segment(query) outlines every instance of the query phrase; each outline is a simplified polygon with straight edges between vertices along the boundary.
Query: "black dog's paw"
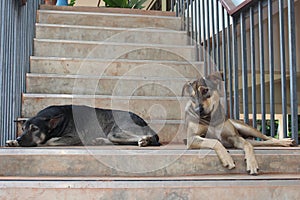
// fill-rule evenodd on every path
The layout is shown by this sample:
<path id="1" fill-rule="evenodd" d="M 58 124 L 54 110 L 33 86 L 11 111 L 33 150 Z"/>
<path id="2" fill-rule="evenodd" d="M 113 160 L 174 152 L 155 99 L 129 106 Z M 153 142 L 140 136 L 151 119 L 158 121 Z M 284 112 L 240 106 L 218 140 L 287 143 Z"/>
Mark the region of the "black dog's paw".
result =
<path id="1" fill-rule="evenodd" d="M 148 145 L 149 145 L 149 144 L 151 140 L 151 137 L 153 136 L 144 136 L 138 140 L 138 146 L 140 147 L 144 147 Z"/>
<path id="2" fill-rule="evenodd" d="M 17 141 L 15 140 L 7 140 L 6 143 L 6 145 L 4 146 L 9 147 L 18 147 L 19 145 Z"/>

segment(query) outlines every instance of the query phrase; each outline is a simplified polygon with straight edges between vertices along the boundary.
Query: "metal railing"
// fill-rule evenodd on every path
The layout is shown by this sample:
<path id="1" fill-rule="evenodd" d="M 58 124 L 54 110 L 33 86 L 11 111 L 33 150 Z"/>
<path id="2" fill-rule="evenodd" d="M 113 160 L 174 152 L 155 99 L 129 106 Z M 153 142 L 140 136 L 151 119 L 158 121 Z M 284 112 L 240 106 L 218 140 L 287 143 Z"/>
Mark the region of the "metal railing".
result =
<path id="1" fill-rule="evenodd" d="M 296 36 L 295 17 L 294 5 L 298 1 L 290 0 L 267 0 L 253 1 L 246 6 L 240 8 L 233 14 L 229 15 L 222 3 L 223 0 L 177 0 L 174 4 L 174 9 L 179 17 L 180 15 L 183 20 L 183 27 L 187 32 L 191 39 L 191 43 L 197 46 L 199 54 L 199 59 L 204 62 L 205 69 L 204 70 L 205 74 L 209 74 L 213 70 L 221 70 L 224 72 L 225 88 L 225 98 L 228 102 L 225 107 L 226 113 L 233 118 L 238 119 L 242 116 L 245 122 L 256 127 L 258 118 L 261 118 L 261 131 L 266 134 L 269 127 L 270 129 L 270 136 L 276 136 L 275 123 L 276 121 L 275 116 L 280 118 L 281 122 L 282 137 L 292 137 L 298 142 L 298 112 L 297 89 L 297 73 L 296 52 L 295 40 Z M 289 115 L 292 120 L 287 120 Z M 270 122 L 270 127 L 265 125 Z"/>
<path id="2" fill-rule="evenodd" d="M 34 0 L 28 1 L 25 5 L 21 5 L 26 1 L 18 0 L 1 0 L 0 5 L 0 19 L 1 23 L 0 36 L 0 85 L 1 89 L 0 106 L 0 145 L 5 145 L 5 141 L 9 138 L 15 138 L 16 128 L 16 123 L 13 122 L 21 115 L 21 95 L 25 90 L 25 75 L 29 70 L 29 59 L 32 54 L 33 48 L 33 40 L 35 27 L 36 11 L 42 0 Z"/>

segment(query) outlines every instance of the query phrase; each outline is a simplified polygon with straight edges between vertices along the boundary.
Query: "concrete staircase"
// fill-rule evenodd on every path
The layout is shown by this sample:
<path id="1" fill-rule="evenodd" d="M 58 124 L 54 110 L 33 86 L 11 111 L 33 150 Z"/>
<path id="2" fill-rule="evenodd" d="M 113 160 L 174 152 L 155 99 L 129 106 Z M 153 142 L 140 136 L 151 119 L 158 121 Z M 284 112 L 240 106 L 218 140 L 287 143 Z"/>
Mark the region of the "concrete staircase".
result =
<path id="1" fill-rule="evenodd" d="M 185 82 L 202 74 L 202 63 L 196 61 L 195 48 L 190 44 L 185 32 L 181 31 L 181 20 L 169 13 L 120 10 L 108 9 L 57 7 L 41 6 L 38 15 L 34 45 L 34 54 L 31 58 L 31 71 L 27 76 L 26 93 L 23 94 L 23 103 L 22 118 L 34 116 L 41 109 L 53 104 L 80 104 L 133 111 L 143 117 L 158 133 L 163 146 L 142 148 L 129 146 L 89 147 L 9 148 L 0 148 L 0 199 L 84 199 L 248 199 L 297 199 L 300 195 L 299 191 L 300 183 L 300 148 L 256 148 L 256 153 L 261 175 L 255 177 L 247 175 L 244 160 L 244 153 L 240 150 L 229 150 L 236 162 L 236 169 L 228 170 L 222 167 L 215 153 L 210 150 L 187 150 L 183 144 L 185 136 L 183 128 L 184 107 L 187 99 L 181 97 L 181 89 Z"/>

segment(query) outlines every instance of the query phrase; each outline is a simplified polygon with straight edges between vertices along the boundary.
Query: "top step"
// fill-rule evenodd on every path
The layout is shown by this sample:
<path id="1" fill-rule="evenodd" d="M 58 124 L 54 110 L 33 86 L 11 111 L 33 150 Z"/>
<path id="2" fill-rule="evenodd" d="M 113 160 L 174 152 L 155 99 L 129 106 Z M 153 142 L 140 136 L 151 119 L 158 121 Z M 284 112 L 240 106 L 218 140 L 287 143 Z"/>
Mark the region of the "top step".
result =
<path id="1" fill-rule="evenodd" d="M 56 6 L 48 5 L 42 4 L 44 5 L 40 5 L 40 10 L 49 10 L 68 11 L 87 12 L 109 13 L 130 14 L 143 15 L 162 16 L 166 16 L 175 17 L 175 12 L 166 11 L 148 10 L 135 9 L 121 8 L 98 7 L 80 6 Z"/>
<path id="2" fill-rule="evenodd" d="M 37 23 L 52 24 L 79 25 L 90 26 L 113 27 L 138 28 L 161 28 L 169 30 L 181 30 L 181 21 L 179 17 L 169 16 L 148 15 L 144 15 L 139 13 L 135 14 L 129 14 L 123 12 L 119 13 L 82 11 L 80 10 L 38 10 Z"/>

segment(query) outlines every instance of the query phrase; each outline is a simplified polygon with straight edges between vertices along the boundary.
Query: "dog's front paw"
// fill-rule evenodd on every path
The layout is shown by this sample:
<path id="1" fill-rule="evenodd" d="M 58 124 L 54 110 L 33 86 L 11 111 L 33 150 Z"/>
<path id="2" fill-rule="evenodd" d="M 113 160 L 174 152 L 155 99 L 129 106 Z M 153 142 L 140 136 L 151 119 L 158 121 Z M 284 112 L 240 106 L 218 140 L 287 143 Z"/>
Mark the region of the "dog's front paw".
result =
<path id="1" fill-rule="evenodd" d="M 252 157 L 244 159 L 246 160 L 247 172 L 251 175 L 257 175 L 259 170 L 257 162 L 255 158 L 256 157 Z"/>
<path id="2" fill-rule="evenodd" d="M 224 154 L 221 156 L 220 157 L 221 162 L 223 166 L 229 169 L 231 169 L 235 168 L 235 164 L 231 156 L 227 153 L 228 154 Z"/>
<path id="3" fill-rule="evenodd" d="M 151 136 L 144 136 L 138 140 L 138 145 L 139 147 L 143 147 L 147 146 L 150 142 L 151 140 Z"/>
<path id="4" fill-rule="evenodd" d="M 7 140 L 6 143 L 6 147 L 18 147 L 19 145 L 17 141 L 15 140 Z"/>

